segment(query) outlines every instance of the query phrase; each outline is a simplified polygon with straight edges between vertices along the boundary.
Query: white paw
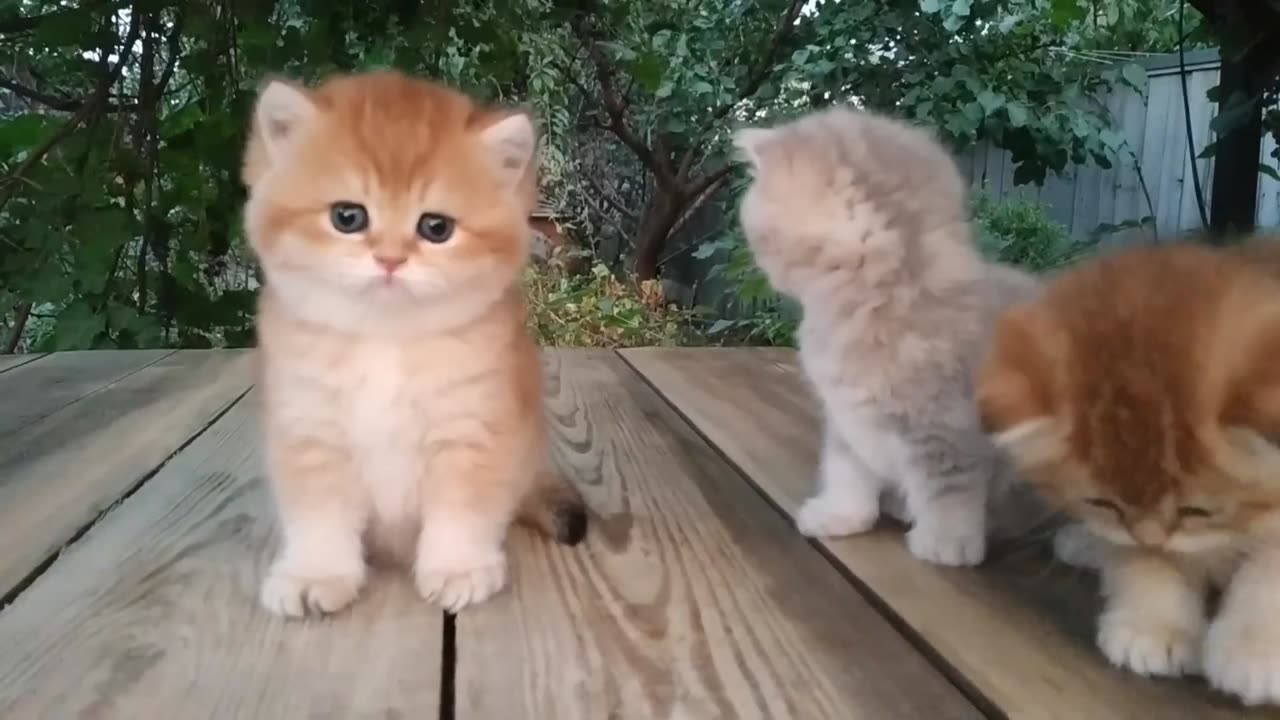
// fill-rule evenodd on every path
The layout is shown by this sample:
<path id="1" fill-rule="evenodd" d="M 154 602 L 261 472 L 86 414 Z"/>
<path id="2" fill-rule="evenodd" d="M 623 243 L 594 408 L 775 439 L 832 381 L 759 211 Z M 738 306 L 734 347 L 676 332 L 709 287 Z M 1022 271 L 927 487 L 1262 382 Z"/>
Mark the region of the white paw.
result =
<path id="1" fill-rule="evenodd" d="M 1205 644 L 1204 674 L 1213 687 L 1238 697 L 1247 705 L 1280 704 L 1280 629 L 1275 626 L 1276 618 L 1259 618 L 1257 622 L 1239 621 L 1231 615 L 1224 615 L 1211 625 Z"/>
<path id="2" fill-rule="evenodd" d="M 296 618 L 311 614 L 327 614 L 336 612 L 350 605 L 358 595 L 365 581 L 363 574 L 317 576 L 295 573 L 276 565 L 269 572 L 261 587 L 260 601 L 267 610 L 279 615 Z"/>
<path id="3" fill-rule="evenodd" d="M 455 613 L 467 606 L 479 603 L 489 598 L 505 586 L 507 572 L 505 555 L 500 549 L 483 556 L 478 556 L 461 563 L 457 558 L 420 561 L 415 568 L 415 578 L 418 591 L 427 600 L 437 604 L 447 611 Z"/>
<path id="4" fill-rule="evenodd" d="M 810 537 L 840 537 L 866 532 L 874 526 L 879 516 L 878 502 L 873 504 L 862 504 L 844 499 L 835 499 L 821 494 L 807 499 L 797 512 L 796 523 L 799 530 L 803 535 Z"/>
<path id="5" fill-rule="evenodd" d="M 981 563 L 985 556 L 986 544 L 985 527 L 961 531 L 949 530 L 944 532 L 933 524 L 927 523 L 917 523 L 906 535 L 907 546 L 911 553 L 921 560 L 948 566 L 973 566 Z"/>
<path id="6" fill-rule="evenodd" d="M 1131 613 L 1107 612 L 1101 616 L 1097 641 L 1099 647 L 1111 663 L 1145 676 L 1177 676 L 1197 671 L 1202 627 L 1194 623 L 1164 620 L 1150 617 L 1139 617 Z"/>
<path id="7" fill-rule="evenodd" d="M 1053 539 L 1054 554 L 1059 560 L 1072 567 L 1096 570 L 1102 568 L 1102 555 L 1105 550 L 1105 541 L 1097 537 L 1083 525 L 1074 523 L 1060 528 L 1055 533 Z"/>

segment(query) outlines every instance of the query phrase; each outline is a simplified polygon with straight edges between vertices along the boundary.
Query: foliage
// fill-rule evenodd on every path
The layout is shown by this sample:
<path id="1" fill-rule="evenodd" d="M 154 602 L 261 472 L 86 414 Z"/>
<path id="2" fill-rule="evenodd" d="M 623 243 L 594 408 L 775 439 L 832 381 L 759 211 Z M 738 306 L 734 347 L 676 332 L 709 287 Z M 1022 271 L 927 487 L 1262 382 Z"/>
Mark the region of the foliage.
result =
<path id="1" fill-rule="evenodd" d="M 704 330 L 710 338 L 726 344 L 794 346 L 800 313 L 794 302 L 776 293 L 755 261 L 739 230 L 735 228 L 716 240 L 702 244 L 694 252 L 694 257 L 701 259 L 720 257 L 721 261 L 711 266 L 706 281 L 713 283 L 718 281 L 722 284 L 721 307 L 716 310 L 703 309 L 704 316 L 720 316 Z"/>
<path id="2" fill-rule="evenodd" d="M 581 273 L 566 272 L 554 257 L 551 265 L 527 268 L 523 278 L 527 297 L 530 329 L 541 344 L 548 346 L 612 348 L 695 344 L 698 340 L 694 328 L 694 314 L 666 302 L 659 282 L 655 280 L 636 281 L 618 278 L 606 265 L 594 263 Z"/>
<path id="3" fill-rule="evenodd" d="M 732 203 L 734 167 L 727 138 L 742 123 L 770 122 L 822 105 L 851 99 L 933 124 L 958 148 L 984 138 L 1013 151 L 1020 182 L 1037 180 L 1069 161 L 1111 162 L 1118 140 L 1091 95 L 1111 85 L 1140 83 L 1124 51 L 1169 49 L 1169 0 L 1154 0 L 1155 16 L 1138 0 L 1091 0 L 1084 16 L 1063 0 L 747 0 L 493 1 L 358 3 L 351 0 L 273 0 L 257 3 L 188 3 L 175 0 L 6 0 L 0 7 L 0 350 L 235 345 L 253 342 L 252 300 L 261 278 L 241 236 L 239 154 L 256 87 L 269 72 L 312 81 L 331 72 L 386 67 L 437 77 L 489 99 L 532 104 L 543 128 L 543 189 L 569 226 L 612 271 L 629 257 L 646 280 L 671 260 L 668 242 Z M 720 239 L 707 251 L 725 259 L 716 281 L 734 290 L 716 309 L 744 317 L 709 325 L 722 341 L 786 342 L 795 313 L 771 295 L 723 217 L 718 228 L 697 235 Z M 553 294 L 622 292 L 595 276 L 556 279 Z"/>
<path id="4" fill-rule="evenodd" d="M 1041 206 L 1031 202 L 1008 199 L 998 203 L 982 193 L 973 198 L 973 212 L 976 241 L 985 255 L 994 260 L 1020 266 L 1033 272 L 1049 271 L 1077 260 L 1093 248 L 1095 241 L 1075 239 L 1070 236 L 1066 227 L 1050 218 Z"/>

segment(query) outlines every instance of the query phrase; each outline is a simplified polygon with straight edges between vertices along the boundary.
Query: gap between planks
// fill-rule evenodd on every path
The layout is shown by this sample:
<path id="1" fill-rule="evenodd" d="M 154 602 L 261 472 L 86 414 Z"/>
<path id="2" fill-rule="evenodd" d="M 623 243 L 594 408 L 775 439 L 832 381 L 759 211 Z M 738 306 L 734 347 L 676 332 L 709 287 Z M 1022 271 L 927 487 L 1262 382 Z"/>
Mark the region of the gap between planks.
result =
<path id="1" fill-rule="evenodd" d="M 12 603 L 47 571 L 67 549 L 84 537 L 90 530 L 137 492 L 177 456 L 194 442 L 247 396 L 253 388 L 252 384 L 234 399 L 154 467 L 126 490 L 115 500 L 76 530 L 72 535 L 21 579 L 6 593 L 0 597 L 0 612 Z"/>
<path id="2" fill-rule="evenodd" d="M 806 539 L 811 546 L 874 607 L 899 634 L 915 649 L 985 716 L 994 720 L 1006 720 L 1008 716 L 936 648 L 923 637 L 880 596 L 836 557 L 821 543 Z M 625 353 L 614 350 L 623 362 L 656 395 L 700 438 L 714 451 L 763 502 L 791 523 L 793 518 L 782 505 L 759 485 L 743 468 L 694 422 L 679 405 L 672 401 L 663 390 L 633 363 Z"/>

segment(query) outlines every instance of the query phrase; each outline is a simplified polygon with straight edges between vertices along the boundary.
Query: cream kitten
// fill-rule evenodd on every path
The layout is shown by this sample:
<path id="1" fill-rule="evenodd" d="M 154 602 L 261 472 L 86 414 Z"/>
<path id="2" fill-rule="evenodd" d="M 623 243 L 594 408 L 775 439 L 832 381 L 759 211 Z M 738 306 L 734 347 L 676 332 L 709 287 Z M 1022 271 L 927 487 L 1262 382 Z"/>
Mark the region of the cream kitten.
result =
<path id="1" fill-rule="evenodd" d="M 972 565 L 983 561 L 988 533 L 987 509 L 1009 484 L 999 454 L 980 428 L 973 400 L 972 376 L 998 312 L 1012 301 L 1034 295 L 1038 281 L 1015 269 L 984 262 L 971 239 L 965 185 L 948 153 L 926 131 L 866 112 L 837 107 L 778 127 L 740 130 L 734 140 L 752 166 L 755 179 L 742 201 L 740 216 L 751 249 L 775 288 L 800 300 L 804 314 L 799 339 L 801 362 L 823 403 L 826 425 L 816 494 L 805 503 L 796 517 L 801 531 L 809 536 L 841 536 L 868 531 L 878 520 L 884 490 L 890 503 L 905 501 L 908 547 L 918 558 L 949 565 Z"/>
<path id="2" fill-rule="evenodd" d="M 1211 684 L 1251 704 L 1280 702 L 1280 445 L 1280 283 L 1275 246 L 1226 251 L 1186 244 L 1131 250 L 1087 261 L 1057 277 L 1037 300 L 1010 310 L 1000 323 L 979 380 L 979 401 L 984 423 L 1044 496 L 1081 522 L 1059 533 L 1055 549 L 1067 562 L 1101 568 L 1107 604 L 1099 622 L 1098 644 L 1110 662 L 1145 675 L 1173 675 L 1202 671 Z M 1205 602 L 1210 584 L 1226 590 L 1215 618 L 1209 621 Z"/>
<path id="3" fill-rule="evenodd" d="M 336 611 L 353 602 L 366 580 L 366 554 L 410 560 L 419 593 L 450 611 L 484 600 L 506 584 L 504 537 L 518 513 L 570 545 L 585 533 L 585 511 L 575 490 L 552 470 L 545 431 L 538 350 L 526 330 L 518 276 L 529 253 L 527 216 L 534 202 L 536 132 L 527 114 L 478 107 L 464 95 L 434 84 L 391 72 L 337 77 L 312 90 L 281 80 L 266 84 L 257 103 L 243 174 L 250 193 L 245 213 L 247 232 L 266 274 L 259 315 L 260 384 L 268 470 L 283 530 L 283 549 L 262 586 L 261 601 L 269 610 L 289 616 Z"/>

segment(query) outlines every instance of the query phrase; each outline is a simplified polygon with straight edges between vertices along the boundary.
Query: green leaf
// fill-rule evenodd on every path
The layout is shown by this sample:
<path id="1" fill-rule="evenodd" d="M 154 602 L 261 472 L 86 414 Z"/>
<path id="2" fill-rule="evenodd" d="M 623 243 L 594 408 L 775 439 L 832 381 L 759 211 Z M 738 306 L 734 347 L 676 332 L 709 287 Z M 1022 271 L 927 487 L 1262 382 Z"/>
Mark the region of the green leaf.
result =
<path id="1" fill-rule="evenodd" d="M 1010 123 L 1014 128 L 1020 128 L 1026 125 L 1029 119 L 1029 111 L 1023 104 L 1016 102 L 1010 102 L 1005 105 L 1005 109 Z"/>
<path id="2" fill-rule="evenodd" d="M 707 333 L 712 335 L 719 334 L 731 328 L 735 325 L 735 321 L 727 319 L 719 319 L 708 328 Z"/>
<path id="3" fill-rule="evenodd" d="M 1136 63 L 1129 63 L 1122 68 L 1121 75 L 1125 83 L 1138 92 L 1142 92 L 1145 88 L 1147 80 L 1147 75 L 1145 69 Z"/>
<path id="4" fill-rule="evenodd" d="M 977 100 L 988 117 L 1005 104 L 1005 97 L 989 90 L 984 90 L 977 95 Z"/>
<path id="5" fill-rule="evenodd" d="M 1085 19 L 1088 11 L 1082 0 L 1051 0 L 1051 20 L 1057 27 L 1062 28 Z"/>
<path id="6" fill-rule="evenodd" d="M 1257 105 L 1243 94 L 1236 92 L 1231 95 L 1225 106 L 1220 103 L 1219 112 L 1210 123 L 1210 129 L 1219 136 L 1224 136 L 1247 123 L 1258 110 Z"/>
<path id="7" fill-rule="evenodd" d="M 691 88 L 695 93 L 706 94 L 713 92 L 714 88 L 706 81 L 699 80 L 692 83 Z"/>
<path id="8" fill-rule="evenodd" d="M 636 53 L 623 45 L 619 43 L 611 41 L 600 41 L 599 45 L 609 51 L 616 59 L 626 62 L 633 61 L 636 57 Z"/>
<path id="9" fill-rule="evenodd" d="M 52 119 L 45 115 L 34 113 L 27 113 L 0 121 L 0 162 L 6 161 L 23 151 L 32 148 L 45 138 L 52 128 L 53 124 Z"/>
<path id="10" fill-rule="evenodd" d="M 1276 168 L 1270 165 L 1263 163 L 1259 163 L 1258 168 L 1258 172 L 1267 176 L 1276 181 L 1280 182 L 1280 172 L 1277 172 Z"/>
<path id="11" fill-rule="evenodd" d="M 940 0 L 920 0 L 920 8 L 923 13 L 932 14 L 938 13 L 941 9 Z"/>
<path id="12" fill-rule="evenodd" d="M 654 92 L 660 87 L 667 69 L 666 61 L 658 53 L 646 52 L 630 65 L 630 72 L 640 86 L 647 92 Z"/>
<path id="13" fill-rule="evenodd" d="M 91 348 L 97 335 L 103 328 L 103 318 L 94 313 L 88 301 L 82 297 L 67 306 L 56 318 L 53 335 L 53 348 L 59 351 Z"/>
<path id="14" fill-rule="evenodd" d="M 954 0 L 951 10 L 954 15 L 962 17 L 969 17 L 971 10 L 972 0 Z"/>
<path id="15" fill-rule="evenodd" d="M 1204 159 L 1213 158 L 1216 154 L 1218 147 L 1218 140 L 1215 141 L 1205 146 L 1201 152 L 1197 154 L 1197 159 Z"/>
<path id="16" fill-rule="evenodd" d="M 960 16 L 954 14 L 950 14 L 944 19 L 943 26 L 948 32 L 953 32 L 959 29 L 964 24 L 964 19 Z"/>

